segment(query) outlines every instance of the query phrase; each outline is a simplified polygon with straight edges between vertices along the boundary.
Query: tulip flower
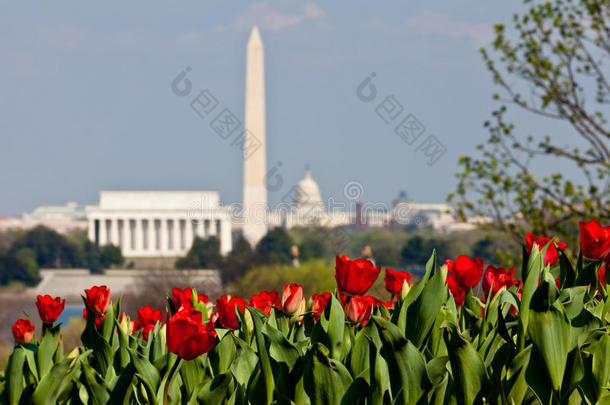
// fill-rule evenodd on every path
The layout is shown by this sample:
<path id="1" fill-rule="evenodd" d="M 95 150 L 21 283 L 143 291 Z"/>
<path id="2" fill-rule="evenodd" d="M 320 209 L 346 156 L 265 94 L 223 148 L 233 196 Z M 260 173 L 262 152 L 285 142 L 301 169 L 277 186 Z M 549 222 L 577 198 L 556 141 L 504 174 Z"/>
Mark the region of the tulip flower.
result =
<path id="1" fill-rule="evenodd" d="M 56 321 L 65 307 L 65 299 L 62 301 L 60 297 L 53 298 L 47 294 L 43 296 L 39 295 L 37 297 L 36 306 L 38 310 L 39 316 L 43 323 L 52 323 Z"/>
<path id="2" fill-rule="evenodd" d="M 168 350 L 185 360 L 191 360 L 209 351 L 214 347 L 217 334 L 214 329 L 213 323 L 209 322 L 205 325 L 202 322 L 202 313 L 191 307 L 184 307 L 171 317 L 167 314 L 166 339 Z"/>
<path id="3" fill-rule="evenodd" d="M 110 301 L 110 290 L 105 286 L 95 286 L 90 289 L 85 289 L 86 297 L 86 303 L 89 308 L 93 310 L 99 315 L 104 314 Z"/>
<path id="4" fill-rule="evenodd" d="M 381 267 L 374 267 L 372 263 L 366 259 L 351 260 L 346 256 L 336 256 L 335 276 L 338 288 L 342 293 L 355 296 L 364 295 L 376 280 L 381 270 Z"/>
<path id="5" fill-rule="evenodd" d="M 173 300 L 176 311 L 183 306 L 192 306 L 192 288 L 186 288 L 182 290 L 178 288 L 173 288 L 172 290 L 173 296 L 172 300 Z M 207 304 L 209 303 L 208 295 L 198 294 L 198 301 Z"/>
<path id="6" fill-rule="evenodd" d="M 450 273 L 446 279 L 446 283 L 454 299 L 455 303 L 458 308 L 462 305 L 465 300 L 466 291 L 459 285 L 453 273 Z"/>
<path id="7" fill-rule="evenodd" d="M 93 313 L 93 315 L 95 318 L 96 329 L 101 329 L 103 323 L 105 319 L 106 315 L 105 313 L 100 315 Z M 87 308 L 83 308 L 83 319 L 87 320 L 88 318 L 88 313 Z"/>
<path id="8" fill-rule="evenodd" d="M 412 274 L 406 272 L 400 271 L 396 271 L 390 268 L 385 268 L 385 276 L 384 278 L 386 290 L 393 294 L 393 295 L 397 297 L 401 295 L 402 289 L 405 281 L 408 285 L 412 277 Z"/>
<path id="9" fill-rule="evenodd" d="M 29 320 L 25 319 L 19 319 L 12 325 L 12 331 L 14 339 L 17 344 L 26 344 L 30 343 L 33 339 L 34 335 L 35 327 Z"/>
<path id="10" fill-rule="evenodd" d="M 237 316 L 235 309 L 237 307 L 241 313 L 245 310 L 246 302 L 242 298 L 238 297 L 232 297 L 224 295 L 216 300 L 216 305 L 218 314 L 218 318 L 222 326 L 229 329 L 239 329 L 239 324 Z"/>
<path id="11" fill-rule="evenodd" d="M 258 294 L 253 295 L 247 305 L 258 309 L 264 312 L 269 316 L 273 307 L 281 307 L 281 302 L 278 293 L 275 291 L 262 291 Z"/>
<path id="12" fill-rule="evenodd" d="M 135 332 L 137 325 L 133 320 L 129 319 L 129 318 L 123 310 L 120 317 L 119 318 L 119 325 L 124 332 L 124 333 L 129 334 Z"/>
<path id="13" fill-rule="evenodd" d="M 448 271 L 454 278 L 454 280 L 461 289 L 467 290 L 477 285 L 481 279 L 484 265 L 482 260 L 478 257 L 473 260 L 469 257 L 464 255 L 459 255 L 454 264 L 453 260 L 446 260 L 445 264 L 447 265 Z"/>
<path id="14" fill-rule="evenodd" d="M 370 317 L 373 306 L 376 300 L 370 296 L 355 296 L 350 299 L 345 309 L 345 313 L 347 317 L 351 322 L 358 323 L 365 323 Z"/>
<path id="15" fill-rule="evenodd" d="M 299 285 L 295 284 L 288 284 L 284 286 L 281 302 L 282 307 L 285 312 L 289 314 L 296 314 L 303 313 L 306 305 L 305 303 L 305 299 L 303 295 L 303 287 Z"/>
<path id="16" fill-rule="evenodd" d="M 580 231 L 580 248 L 584 257 L 591 260 L 603 260 L 607 258 L 610 253 L 610 227 L 602 227 L 596 220 L 591 220 L 585 224 L 583 221 L 579 221 Z"/>
<path id="17" fill-rule="evenodd" d="M 145 340 L 148 340 L 149 333 L 154 329 L 157 322 L 161 322 L 163 319 L 162 310 L 154 310 L 148 305 L 144 307 L 137 310 L 138 315 L 137 322 L 137 327 L 142 330 L 142 335 Z"/>
<path id="18" fill-rule="evenodd" d="M 562 242 L 555 242 L 550 244 L 546 252 L 544 259 L 544 263 L 553 266 L 558 260 L 558 253 L 556 247 L 558 247 L 562 250 L 566 249 L 567 244 Z M 539 251 L 542 251 L 547 244 L 552 240 L 546 237 L 537 237 L 532 234 L 528 232 L 526 236 L 526 242 L 529 255 L 535 242 L 538 245 Z"/>
<path id="19" fill-rule="evenodd" d="M 320 294 L 312 294 L 312 306 L 311 310 L 314 312 L 313 316 L 317 319 L 320 317 L 326 306 L 331 298 L 331 294 L 328 292 Z"/>
<path id="20" fill-rule="evenodd" d="M 486 269 L 483 276 L 482 287 L 485 294 L 488 295 L 491 287 L 493 296 L 503 287 L 507 289 L 514 285 L 519 284 L 520 280 L 513 280 L 515 269 L 511 267 L 508 271 L 503 267 L 496 267 L 489 265 Z"/>

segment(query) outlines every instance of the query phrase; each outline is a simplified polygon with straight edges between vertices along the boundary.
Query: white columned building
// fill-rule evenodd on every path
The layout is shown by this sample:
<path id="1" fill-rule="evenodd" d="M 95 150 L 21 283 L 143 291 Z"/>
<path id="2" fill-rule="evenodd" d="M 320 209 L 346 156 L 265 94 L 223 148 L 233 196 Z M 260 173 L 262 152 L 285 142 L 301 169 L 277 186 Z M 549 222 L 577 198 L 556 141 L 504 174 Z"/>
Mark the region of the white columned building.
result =
<path id="1" fill-rule="evenodd" d="M 231 215 L 229 208 L 221 206 L 218 192 L 205 191 L 101 191 L 99 205 L 87 207 L 88 239 L 100 246 L 108 244 L 118 245 L 126 258 L 147 257 L 180 257 L 185 255 L 191 247 L 195 235 L 204 238 L 215 236 L 220 240 L 220 252 L 224 255 L 231 251 L 232 245 L 231 236 L 232 232 Z"/>

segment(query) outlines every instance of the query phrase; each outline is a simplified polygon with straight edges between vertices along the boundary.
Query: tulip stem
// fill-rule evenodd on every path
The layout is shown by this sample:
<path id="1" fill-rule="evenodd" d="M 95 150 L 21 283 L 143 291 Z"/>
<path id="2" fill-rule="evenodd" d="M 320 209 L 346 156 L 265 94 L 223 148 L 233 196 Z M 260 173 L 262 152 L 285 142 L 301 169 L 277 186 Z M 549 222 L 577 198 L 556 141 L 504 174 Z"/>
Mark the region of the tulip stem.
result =
<path id="1" fill-rule="evenodd" d="M 166 381 L 164 389 L 163 398 L 163 404 L 166 405 L 168 404 L 168 397 L 170 385 L 174 375 L 180 364 L 182 360 L 180 357 L 178 357 L 171 369 Z"/>

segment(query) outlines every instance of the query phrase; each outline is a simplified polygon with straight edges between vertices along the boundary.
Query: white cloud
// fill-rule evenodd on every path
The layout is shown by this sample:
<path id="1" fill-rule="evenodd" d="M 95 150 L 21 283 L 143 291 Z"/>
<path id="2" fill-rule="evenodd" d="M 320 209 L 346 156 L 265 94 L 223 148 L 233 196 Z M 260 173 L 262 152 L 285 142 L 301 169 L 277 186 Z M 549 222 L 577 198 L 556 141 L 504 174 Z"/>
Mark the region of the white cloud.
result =
<path id="1" fill-rule="evenodd" d="M 313 2 L 308 2 L 302 5 L 298 10 L 290 12 L 286 12 L 275 7 L 267 1 L 255 2 L 245 13 L 243 13 L 237 16 L 229 26 L 238 31 L 248 31 L 256 24 L 263 30 L 276 33 L 298 26 L 307 21 L 314 21 L 322 19 L 326 17 L 326 12 Z M 218 31 L 224 31 L 229 27 L 219 27 Z"/>
<path id="2" fill-rule="evenodd" d="M 468 22 L 452 19 L 448 14 L 442 13 L 437 13 L 427 10 L 408 19 L 406 23 L 407 28 L 411 29 L 418 32 L 423 35 L 437 35 L 461 39 L 466 39 L 470 41 L 477 47 L 487 44 L 493 39 L 493 27 L 489 24 Z"/>

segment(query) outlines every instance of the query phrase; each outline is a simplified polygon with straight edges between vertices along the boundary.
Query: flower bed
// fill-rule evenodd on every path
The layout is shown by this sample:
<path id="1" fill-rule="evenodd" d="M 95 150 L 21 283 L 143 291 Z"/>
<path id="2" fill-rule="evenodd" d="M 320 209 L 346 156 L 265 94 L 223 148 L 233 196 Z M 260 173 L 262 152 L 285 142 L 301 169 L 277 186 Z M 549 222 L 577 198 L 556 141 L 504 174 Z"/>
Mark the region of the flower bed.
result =
<path id="1" fill-rule="evenodd" d="M 121 297 L 112 302 L 110 292 L 104 285 L 86 290 L 83 299 L 87 324 L 81 338 L 82 345 L 66 355 L 63 351 L 59 326 L 55 323 L 66 301 L 39 295 L 37 305 L 43 326 L 38 340 L 31 321 L 21 318 L 13 326 L 16 347 L 0 380 L 0 402 L 9 404 L 102 403 L 241 404 L 277 403 L 318 404 L 392 403 L 409 404 L 439 403 L 594 403 L 610 399 L 610 338 L 608 325 L 610 304 L 606 288 L 605 261 L 610 261 L 610 230 L 594 222 L 581 225 L 581 254 L 573 264 L 564 253 L 565 244 L 527 234 L 520 280 L 515 279 L 515 270 L 485 265 L 480 259 L 461 256 L 438 267 L 434 252 L 427 264 L 425 276 L 411 285 L 411 274 L 385 269 L 385 284 L 392 297 L 387 302 L 365 294 L 382 271 L 366 260 L 337 257 L 335 271 L 338 290 L 305 297 L 301 286 L 288 284 L 282 293 L 263 291 L 247 300 L 223 295 L 214 304 L 193 289 L 174 289 L 167 302 L 167 313 L 147 307 L 140 308 L 134 321 L 121 312 Z"/>

